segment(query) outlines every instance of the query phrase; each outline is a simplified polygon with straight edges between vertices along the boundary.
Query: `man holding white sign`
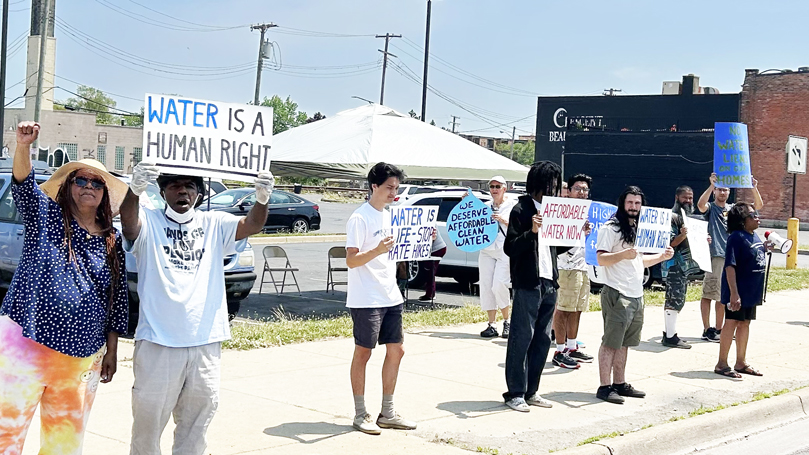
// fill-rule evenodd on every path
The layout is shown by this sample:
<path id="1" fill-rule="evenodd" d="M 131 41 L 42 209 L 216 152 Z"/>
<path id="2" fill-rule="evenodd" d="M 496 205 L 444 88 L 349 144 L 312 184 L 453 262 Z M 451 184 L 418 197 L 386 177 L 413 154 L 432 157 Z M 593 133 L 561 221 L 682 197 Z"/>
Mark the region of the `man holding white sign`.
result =
<path id="1" fill-rule="evenodd" d="M 160 454 L 160 437 L 172 413 L 177 424 L 174 437 L 173 453 L 203 455 L 206 447 L 205 434 L 218 406 L 221 342 L 230 338 L 224 278 L 224 257 L 245 249 L 247 237 L 262 230 L 268 214 L 268 203 L 273 186 L 272 174 L 264 170 L 255 177 L 256 203 L 245 218 L 217 211 L 198 212 L 194 209 L 200 204 L 205 190 L 202 177 L 160 173 L 160 167 L 142 162 L 135 167 L 129 190 L 121 206 L 121 219 L 126 248 L 137 260 L 140 315 L 135 337 L 134 370 L 135 381 L 132 391 L 133 421 L 131 455 Z M 155 177 L 166 202 L 165 210 L 140 207 L 138 198 Z"/>
<path id="2" fill-rule="evenodd" d="M 639 221 L 645 197 L 641 189 L 635 186 L 628 186 L 618 200 L 616 215 L 599 230 L 597 246 L 598 263 L 604 267 L 605 284 L 601 292 L 602 313 L 604 322 L 604 333 L 599 353 L 600 386 L 596 394 L 597 398 L 613 403 L 622 404 L 625 397 L 643 398 L 646 394 L 626 383 L 625 374 L 629 346 L 638 346 L 640 342 L 644 308 L 643 295 L 643 269 L 673 257 L 673 249 L 667 246 L 662 253 L 643 255 L 637 247 Z"/>

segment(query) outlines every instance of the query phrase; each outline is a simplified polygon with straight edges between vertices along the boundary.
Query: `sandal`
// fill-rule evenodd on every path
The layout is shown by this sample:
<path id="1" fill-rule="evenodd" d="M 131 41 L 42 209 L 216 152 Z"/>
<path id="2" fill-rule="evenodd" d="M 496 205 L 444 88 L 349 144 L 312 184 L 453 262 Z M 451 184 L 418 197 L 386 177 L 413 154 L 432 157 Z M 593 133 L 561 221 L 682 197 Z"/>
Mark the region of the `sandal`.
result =
<path id="1" fill-rule="evenodd" d="M 755 376 L 763 376 L 763 374 L 755 369 L 749 365 L 745 365 L 745 367 L 741 369 L 736 368 L 735 371 L 739 373 Z"/>
<path id="2" fill-rule="evenodd" d="M 727 368 L 719 369 L 715 369 L 714 371 L 715 373 L 729 378 L 736 379 L 741 379 L 742 377 L 741 375 L 729 367 L 725 367 Z"/>

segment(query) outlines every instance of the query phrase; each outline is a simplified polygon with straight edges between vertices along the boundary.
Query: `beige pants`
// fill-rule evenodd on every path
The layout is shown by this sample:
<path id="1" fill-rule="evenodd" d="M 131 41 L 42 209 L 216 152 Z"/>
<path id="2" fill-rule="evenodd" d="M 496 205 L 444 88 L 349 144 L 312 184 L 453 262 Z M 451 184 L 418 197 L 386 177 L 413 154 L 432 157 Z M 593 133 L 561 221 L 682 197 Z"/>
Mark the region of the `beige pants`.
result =
<path id="1" fill-rule="evenodd" d="M 135 347 L 133 365 L 135 379 L 132 394 L 132 407 L 134 419 L 130 455 L 160 455 L 160 438 L 172 413 L 176 426 L 172 455 L 203 455 L 206 448 L 205 434 L 218 406 L 219 397 L 221 346 L 219 342 L 201 346 L 185 348 L 166 347 L 143 340 L 138 340 Z"/>

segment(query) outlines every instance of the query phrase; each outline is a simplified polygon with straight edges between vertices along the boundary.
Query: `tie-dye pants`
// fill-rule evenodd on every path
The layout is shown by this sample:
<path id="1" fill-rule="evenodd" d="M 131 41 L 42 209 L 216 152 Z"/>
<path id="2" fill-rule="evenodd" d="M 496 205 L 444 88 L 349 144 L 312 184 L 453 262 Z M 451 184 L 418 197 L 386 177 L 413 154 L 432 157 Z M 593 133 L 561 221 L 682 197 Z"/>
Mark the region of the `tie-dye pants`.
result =
<path id="1" fill-rule="evenodd" d="M 40 455 L 66 455 L 81 454 L 85 428 L 99 382 L 104 347 L 93 356 L 82 358 L 68 356 L 22 336 L 22 328 L 6 316 L 0 316 L 0 455 L 17 455 L 21 453 L 27 432 L 38 405 L 40 405 L 41 425 L 41 444 Z"/>

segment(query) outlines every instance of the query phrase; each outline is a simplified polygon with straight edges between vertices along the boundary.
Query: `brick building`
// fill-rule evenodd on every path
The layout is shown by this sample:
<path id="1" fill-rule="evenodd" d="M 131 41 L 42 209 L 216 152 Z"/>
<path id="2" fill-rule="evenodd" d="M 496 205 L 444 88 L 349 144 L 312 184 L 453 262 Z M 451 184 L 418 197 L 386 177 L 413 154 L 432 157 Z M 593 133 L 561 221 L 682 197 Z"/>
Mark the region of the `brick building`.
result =
<path id="1" fill-rule="evenodd" d="M 749 143 L 753 176 L 758 180 L 758 187 L 765 205 L 761 213 L 763 219 L 783 221 L 790 217 L 792 204 L 793 175 L 786 173 L 786 144 L 789 135 L 809 137 L 809 112 L 806 108 L 809 104 L 809 68 L 803 67 L 797 73 L 788 70 L 760 72 L 756 69 L 747 69 L 741 95 L 740 121 L 748 125 Z M 803 220 L 809 219 L 809 175 L 798 175 L 795 216 Z M 750 196 L 741 191 L 739 196 L 748 199 Z"/>

